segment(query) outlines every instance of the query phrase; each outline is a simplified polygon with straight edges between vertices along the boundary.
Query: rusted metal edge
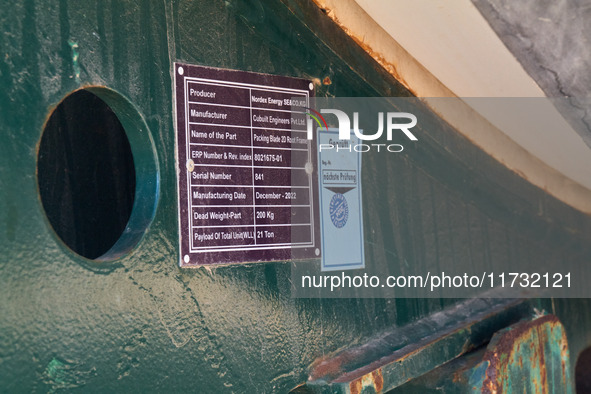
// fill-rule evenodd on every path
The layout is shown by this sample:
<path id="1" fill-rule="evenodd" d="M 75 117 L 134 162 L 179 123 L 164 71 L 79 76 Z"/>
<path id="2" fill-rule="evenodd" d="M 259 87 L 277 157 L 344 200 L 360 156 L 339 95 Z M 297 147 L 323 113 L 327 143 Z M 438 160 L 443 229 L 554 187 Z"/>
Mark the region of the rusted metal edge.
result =
<path id="1" fill-rule="evenodd" d="M 529 378 L 528 384 L 537 392 L 550 392 L 550 388 L 555 385 L 565 392 L 572 392 L 570 373 L 568 343 L 564 329 L 558 318 L 553 315 L 545 315 L 533 320 L 520 322 L 497 333 L 492 339 L 483 357 L 483 361 L 488 365 L 483 377 L 482 393 L 507 392 L 508 388 L 513 386 L 511 380 L 517 377 L 510 373 L 511 369 L 517 367 L 527 369 Z"/>
<path id="2" fill-rule="evenodd" d="M 478 392 L 487 394 L 498 393 L 574 393 L 573 385 L 568 343 L 563 325 L 555 315 L 546 315 L 536 311 L 534 315 L 528 317 L 495 333 L 486 347 L 482 347 L 442 366 L 412 381 L 404 388 L 410 393 L 463 392 Z"/>
<path id="3" fill-rule="evenodd" d="M 308 383 L 298 388 L 298 392 L 321 393 L 331 392 L 344 393 L 358 393 L 367 389 L 379 392 L 390 390 L 488 342 L 495 332 L 520 320 L 531 312 L 531 307 L 526 299 L 507 299 L 478 298 L 472 299 L 403 327 L 394 328 L 370 340 L 365 344 L 341 351 L 329 358 L 318 360 L 311 366 Z"/>

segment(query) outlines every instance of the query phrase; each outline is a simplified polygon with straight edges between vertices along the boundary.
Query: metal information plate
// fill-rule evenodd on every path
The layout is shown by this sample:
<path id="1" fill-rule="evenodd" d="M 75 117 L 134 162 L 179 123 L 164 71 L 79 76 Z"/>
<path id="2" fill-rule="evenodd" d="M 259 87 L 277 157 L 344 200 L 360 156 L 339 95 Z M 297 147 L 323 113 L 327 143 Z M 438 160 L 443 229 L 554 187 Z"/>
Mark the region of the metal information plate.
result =
<path id="1" fill-rule="evenodd" d="M 296 100 L 299 107 L 307 107 L 314 92 L 312 82 L 301 79 L 175 63 L 177 163 L 179 211 L 180 265 L 186 267 L 214 264 L 291 260 L 295 254 L 300 258 L 316 258 L 320 255 L 319 224 L 315 203 L 318 199 L 315 143 L 306 139 L 306 115 L 302 112 L 293 112 L 291 108 Z"/>

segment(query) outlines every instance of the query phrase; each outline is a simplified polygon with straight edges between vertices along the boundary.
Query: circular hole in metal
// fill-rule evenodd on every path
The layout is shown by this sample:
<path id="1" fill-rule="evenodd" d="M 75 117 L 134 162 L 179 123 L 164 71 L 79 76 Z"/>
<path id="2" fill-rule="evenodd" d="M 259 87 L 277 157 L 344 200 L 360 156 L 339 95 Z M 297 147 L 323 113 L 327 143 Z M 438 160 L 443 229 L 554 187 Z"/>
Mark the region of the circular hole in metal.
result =
<path id="1" fill-rule="evenodd" d="M 158 185 L 155 157 L 149 157 L 153 150 L 145 124 L 132 105 L 114 92 L 104 88 L 91 88 L 77 91 L 69 95 L 54 109 L 46 123 L 39 146 L 37 170 L 40 198 L 49 223 L 59 238 L 74 252 L 88 259 L 99 260 L 115 259 L 130 250 L 137 242 L 153 216 Z M 134 133 L 144 137 L 139 137 L 129 130 L 130 127 L 144 129 Z M 137 203 L 138 193 L 144 194 L 141 203 Z"/>

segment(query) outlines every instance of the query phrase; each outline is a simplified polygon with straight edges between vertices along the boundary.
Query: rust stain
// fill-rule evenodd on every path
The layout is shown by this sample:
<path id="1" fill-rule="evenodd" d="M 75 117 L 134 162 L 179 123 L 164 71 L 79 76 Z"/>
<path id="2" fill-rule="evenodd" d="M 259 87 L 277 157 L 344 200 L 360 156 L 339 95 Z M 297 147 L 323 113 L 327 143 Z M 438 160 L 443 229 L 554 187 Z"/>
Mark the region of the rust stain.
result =
<path id="1" fill-rule="evenodd" d="M 374 387 L 376 388 L 376 392 L 380 392 L 383 390 L 383 386 L 384 380 L 383 378 L 381 369 L 372 372 L 372 377 L 374 381 Z"/>
<path id="2" fill-rule="evenodd" d="M 565 339 L 563 338 L 561 345 L 561 362 L 562 372 L 563 376 L 566 376 L 567 365 L 566 364 L 569 357 L 568 345 Z"/>
<path id="3" fill-rule="evenodd" d="M 359 379 L 357 379 L 351 382 L 349 386 L 350 392 L 352 394 L 360 394 L 362 390 L 362 387 L 361 378 Z"/>
<path id="4" fill-rule="evenodd" d="M 376 393 L 382 393 L 384 381 L 381 369 L 378 369 L 368 374 L 365 375 L 360 378 L 356 379 L 349 384 L 350 394 L 360 394 L 364 388 L 372 387 Z"/>
<path id="5" fill-rule="evenodd" d="M 344 372 L 343 367 L 344 366 L 358 359 L 362 356 L 362 351 L 359 349 L 350 349 L 342 352 L 334 357 L 334 353 L 327 355 L 324 357 L 317 360 L 311 365 L 309 379 L 311 381 L 321 378 L 326 379 L 332 379 Z"/>
<path id="6" fill-rule="evenodd" d="M 533 392 L 540 393 L 548 393 L 550 385 L 546 363 L 546 347 L 551 339 L 554 328 L 561 326 L 559 321 L 554 315 L 546 315 L 535 320 L 519 323 L 506 330 L 485 354 L 484 359 L 490 363 L 486 371 L 481 392 L 486 393 L 502 393 L 508 382 L 513 378 L 510 373 L 510 365 L 517 365 L 523 368 L 523 356 L 520 352 L 521 345 L 525 345 L 529 342 L 528 351 L 529 355 L 527 368 L 535 372 L 534 376 L 531 381 Z M 559 343 L 562 360 L 568 353 L 568 346 L 564 335 Z M 566 367 L 562 367 L 562 380 L 566 383 Z"/>
<path id="7" fill-rule="evenodd" d="M 310 76 L 307 76 L 307 78 L 312 80 L 312 83 L 316 86 L 321 86 L 321 80 L 319 78 Z"/>
<path id="8" fill-rule="evenodd" d="M 396 65 L 386 60 L 382 55 L 377 52 L 360 38 L 355 35 L 350 31 L 343 26 L 344 25 L 339 24 L 347 34 L 377 62 L 397 80 L 410 91 L 414 96 L 418 96 L 418 92 L 415 91 L 406 80 L 403 79 L 397 69 Z M 335 20 L 337 23 L 339 22 Z"/>
<path id="9" fill-rule="evenodd" d="M 410 87 L 407 81 L 403 80 L 398 71 L 396 65 L 395 65 L 388 61 L 380 54 L 374 50 L 371 46 L 364 42 L 363 38 L 359 37 L 337 18 L 335 14 L 332 10 L 322 7 L 321 8 L 324 13 L 330 18 L 350 37 L 388 72 L 404 86 L 416 96 L 419 94 Z"/>
<path id="10" fill-rule="evenodd" d="M 316 361 L 311 365 L 310 372 L 309 380 L 311 381 L 315 380 L 324 376 L 335 376 L 342 372 L 342 367 L 343 363 L 346 363 L 347 358 L 343 357 L 338 357 L 331 358 L 330 356 L 326 356 Z"/>

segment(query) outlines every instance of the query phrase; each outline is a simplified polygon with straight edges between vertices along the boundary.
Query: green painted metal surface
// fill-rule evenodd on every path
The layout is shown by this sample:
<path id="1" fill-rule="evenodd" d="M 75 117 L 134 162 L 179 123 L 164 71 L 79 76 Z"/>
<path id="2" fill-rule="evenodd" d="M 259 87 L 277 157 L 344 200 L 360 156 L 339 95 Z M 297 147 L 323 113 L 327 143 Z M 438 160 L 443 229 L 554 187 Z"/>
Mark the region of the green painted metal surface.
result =
<path id="1" fill-rule="evenodd" d="M 179 267 L 171 71 L 173 61 L 314 79 L 320 96 L 406 96 L 410 94 L 309 1 L 236 0 L 220 1 L 125 1 L 91 2 L 26 0 L 3 5 L 0 15 L 0 219 L 0 392 L 31 392 L 84 391 L 97 392 L 286 392 L 306 382 L 314 362 L 365 342 L 376 335 L 415 322 L 458 302 L 450 299 L 291 299 L 289 261 L 182 271 Z M 434 116 L 422 124 L 421 147 L 389 161 L 379 156 L 364 157 L 364 211 L 368 257 L 394 264 L 436 265 L 437 258 L 472 259 L 476 266 L 486 267 L 495 251 L 532 260 L 548 252 L 589 256 L 591 219 L 557 201 L 499 165 Z M 147 229 L 122 240 L 114 261 L 101 262 L 84 259 L 66 248 L 54 233 L 46 219 L 39 196 L 36 175 L 37 151 L 43 127 L 53 108 L 68 94 L 86 86 L 117 108 L 125 127 L 141 131 L 132 147 L 137 168 L 144 168 L 137 180 L 134 229 Z M 573 355 L 591 342 L 583 327 L 591 327 L 589 314 L 574 319 L 576 309 L 588 308 L 587 301 L 556 301 L 554 313 L 564 320 Z M 441 361 L 423 357 L 416 360 L 424 371 L 437 367 Z M 408 336 L 405 343 L 418 342 L 427 334 L 419 331 Z"/>

